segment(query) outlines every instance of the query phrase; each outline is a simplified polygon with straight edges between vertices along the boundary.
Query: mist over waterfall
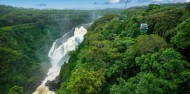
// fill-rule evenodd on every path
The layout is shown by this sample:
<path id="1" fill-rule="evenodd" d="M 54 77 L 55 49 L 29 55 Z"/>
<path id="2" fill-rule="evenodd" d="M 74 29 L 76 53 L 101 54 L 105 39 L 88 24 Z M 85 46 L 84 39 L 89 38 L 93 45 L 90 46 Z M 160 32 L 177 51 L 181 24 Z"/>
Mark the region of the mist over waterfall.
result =
<path id="1" fill-rule="evenodd" d="M 44 85 L 48 82 L 46 81 L 51 81 L 55 80 L 55 79 L 59 74 L 61 69 L 61 65 L 63 65 L 63 63 L 68 61 L 69 57 L 68 56 L 68 52 L 71 51 L 75 50 L 78 45 L 83 41 L 84 37 L 84 36 L 87 32 L 87 31 L 84 27 L 84 26 L 79 27 L 81 28 L 75 28 L 74 32 L 71 31 L 67 33 L 61 38 L 56 40 L 53 44 L 49 52 L 48 57 L 50 58 L 51 66 L 51 67 L 47 73 L 47 75 L 46 77 L 41 84 L 33 94 L 54 94 L 54 92 L 49 90 L 50 89 L 46 86 Z"/>

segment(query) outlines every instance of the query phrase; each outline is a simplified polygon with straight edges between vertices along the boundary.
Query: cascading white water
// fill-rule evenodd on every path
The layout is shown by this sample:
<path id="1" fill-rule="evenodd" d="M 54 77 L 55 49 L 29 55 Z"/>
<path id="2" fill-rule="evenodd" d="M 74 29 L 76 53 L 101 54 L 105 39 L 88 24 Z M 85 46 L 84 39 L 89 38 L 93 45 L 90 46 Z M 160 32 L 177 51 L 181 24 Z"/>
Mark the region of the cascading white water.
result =
<path id="1" fill-rule="evenodd" d="M 61 46 L 60 44 L 60 40 L 59 39 L 54 42 L 51 49 L 50 50 L 48 55 L 51 61 L 51 63 L 52 65 L 47 74 L 47 76 L 43 81 L 42 83 L 33 94 L 54 94 L 54 92 L 49 90 L 50 89 L 46 86 L 45 85 L 47 82 L 48 81 L 56 80 L 54 79 L 59 75 L 61 68 L 61 66 L 64 62 L 60 65 L 60 63 L 59 65 L 61 59 L 68 54 L 69 51 L 75 50 L 78 45 L 83 41 L 84 37 L 84 36 L 87 32 L 87 30 L 82 26 L 79 28 L 75 28 L 74 34 L 75 35 L 71 37 L 65 42 L 61 42 Z M 67 62 L 69 60 L 67 59 L 63 61 Z M 63 37 L 66 36 L 65 34 Z M 58 42 L 59 40 L 59 44 Z"/>

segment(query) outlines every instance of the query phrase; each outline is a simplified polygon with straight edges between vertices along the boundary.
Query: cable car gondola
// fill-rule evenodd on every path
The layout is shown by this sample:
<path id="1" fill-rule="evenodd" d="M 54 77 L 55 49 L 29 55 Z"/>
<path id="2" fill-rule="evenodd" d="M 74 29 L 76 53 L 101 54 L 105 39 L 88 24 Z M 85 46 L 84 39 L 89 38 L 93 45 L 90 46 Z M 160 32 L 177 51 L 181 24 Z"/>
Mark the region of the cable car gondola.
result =
<path id="1" fill-rule="evenodd" d="M 140 27 L 140 31 L 144 33 L 146 33 L 148 30 L 148 24 L 146 23 L 141 23 Z"/>

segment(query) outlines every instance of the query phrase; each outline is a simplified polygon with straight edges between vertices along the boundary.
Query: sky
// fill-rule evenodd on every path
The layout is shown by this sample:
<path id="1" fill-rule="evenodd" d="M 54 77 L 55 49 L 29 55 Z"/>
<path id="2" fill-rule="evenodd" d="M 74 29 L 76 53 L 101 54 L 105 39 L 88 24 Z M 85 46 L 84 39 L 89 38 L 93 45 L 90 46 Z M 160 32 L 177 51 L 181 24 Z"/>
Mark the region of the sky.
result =
<path id="1" fill-rule="evenodd" d="M 17 7 L 32 8 L 37 8 L 42 9 L 46 8 L 63 9 L 94 9 L 111 8 L 125 8 L 125 6 L 126 1 L 128 1 L 127 5 L 126 7 L 139 6 L 146 5 L 152 3 L 171 3 L 186 2 L 190 2 L 190 0 L 4 0 L 0 0 L 0 4 L 3 5 L 9 5 Z"/>

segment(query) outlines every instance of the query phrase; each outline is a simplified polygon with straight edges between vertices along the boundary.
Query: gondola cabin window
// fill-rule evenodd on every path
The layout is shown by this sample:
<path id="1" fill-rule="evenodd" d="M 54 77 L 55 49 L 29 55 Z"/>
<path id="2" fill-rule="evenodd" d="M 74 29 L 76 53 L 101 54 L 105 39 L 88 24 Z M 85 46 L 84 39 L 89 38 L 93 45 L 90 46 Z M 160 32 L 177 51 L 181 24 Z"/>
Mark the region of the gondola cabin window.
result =
<path id="1" fill-rule="evenodd" d="M 140 26 L 140 31 L 146 33 L 148 30 L 148 24 L 144 23 L 143 22 Z"/>

